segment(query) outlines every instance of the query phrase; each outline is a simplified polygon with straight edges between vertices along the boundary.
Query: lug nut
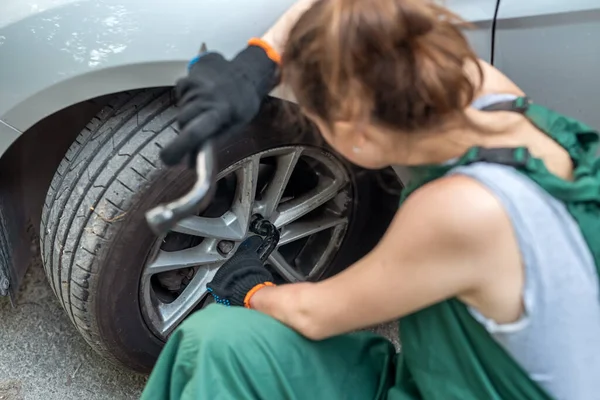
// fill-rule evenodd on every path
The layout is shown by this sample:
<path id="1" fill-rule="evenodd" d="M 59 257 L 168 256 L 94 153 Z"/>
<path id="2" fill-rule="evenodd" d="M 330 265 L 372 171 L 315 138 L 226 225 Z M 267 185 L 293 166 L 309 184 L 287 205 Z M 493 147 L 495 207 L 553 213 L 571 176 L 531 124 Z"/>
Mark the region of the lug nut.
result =
<path id="1" fill-rule="evenodd" d="M 217 248 L 219 252 L 223 255 L 227 255 L 233 250 L 235 246 L 234 242 L 226 240 L 225 240 L 218 242 Z"/>

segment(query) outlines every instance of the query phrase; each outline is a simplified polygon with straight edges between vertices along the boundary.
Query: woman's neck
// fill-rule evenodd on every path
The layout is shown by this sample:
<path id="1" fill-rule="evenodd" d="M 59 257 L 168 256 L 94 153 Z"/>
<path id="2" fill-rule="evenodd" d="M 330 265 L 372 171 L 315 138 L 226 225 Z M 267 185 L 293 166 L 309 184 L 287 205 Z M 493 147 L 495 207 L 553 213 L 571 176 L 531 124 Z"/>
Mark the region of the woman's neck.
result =
<path id="1" fill-rule="evenodd" d="M 495 147 L 492 143 L 497 142 L 500 135 L 494 133 L 486 135 L 471 128 L 463 127 L 465 128 L 446 130 L 443 132 L 420 132 L 410 136 L 393 148 L 397 149 L 395 157 L 399 164 L 409 166 L 413 166 L 431 164 L 440 164 L 453 159 L 460 157 L 469 149 L 474 146 Z"/>

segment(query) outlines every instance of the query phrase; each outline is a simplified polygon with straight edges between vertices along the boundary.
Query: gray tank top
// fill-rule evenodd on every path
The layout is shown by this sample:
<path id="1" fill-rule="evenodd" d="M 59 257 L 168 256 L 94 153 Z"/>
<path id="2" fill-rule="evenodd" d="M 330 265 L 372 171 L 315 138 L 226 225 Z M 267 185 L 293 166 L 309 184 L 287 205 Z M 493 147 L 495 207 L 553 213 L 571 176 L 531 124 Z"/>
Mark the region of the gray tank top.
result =
<path id="1" fill-rule="evenodd" d="M 593 258 L 574 219 L 570 215 L 563 204 L 551 196 L 530 179 L 508 166 L 480 162 L 455 168 L 448 173 L 469 176 L 488 188 L 502 204 L 512 223 L 524 263 L 525 281 L 523 296 L 525 312 L 518 322 L 507 324 L 499 324 L 483 316 L 474 308 L 469 309 L 472 314 L 525 370 L 531 377 L 558 400 L 600 400 L 600 295 L 598 278 Z"/>

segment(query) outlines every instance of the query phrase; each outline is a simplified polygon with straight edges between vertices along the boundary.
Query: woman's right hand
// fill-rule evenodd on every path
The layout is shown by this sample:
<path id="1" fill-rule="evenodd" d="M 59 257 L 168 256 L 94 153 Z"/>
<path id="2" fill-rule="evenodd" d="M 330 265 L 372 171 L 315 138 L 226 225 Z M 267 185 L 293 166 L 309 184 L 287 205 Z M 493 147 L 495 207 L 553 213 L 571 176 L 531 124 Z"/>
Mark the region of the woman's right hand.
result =
<path id="1" fill-rule="evenodd" d="M 277 78 L 278 65 L 261 45 L 250 45 L 229 62 L 221 54 L 212 52 L 202 54 L 191 63 L 188 76 L 180 80 L 176 86 L 176 94 L 179 110 L 177 120 L 180 131 L 179 136 L 160 152 L 161 159 L 167 166 L 177 165 L 189 156 L 190 166 L 194 164 L 196 156 L 204 142 L 210 138 L 232 132 L 248 124 L 257 114 L 263 100 L 278 83 Z"/>

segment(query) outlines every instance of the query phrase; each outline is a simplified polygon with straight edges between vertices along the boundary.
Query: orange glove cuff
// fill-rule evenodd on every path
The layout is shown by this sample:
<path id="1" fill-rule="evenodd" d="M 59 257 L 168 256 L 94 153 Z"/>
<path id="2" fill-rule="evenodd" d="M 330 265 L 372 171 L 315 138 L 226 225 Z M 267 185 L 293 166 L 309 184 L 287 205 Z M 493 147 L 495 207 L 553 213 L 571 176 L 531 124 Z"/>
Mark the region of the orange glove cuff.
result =
<path id="1" fill-rule="evenodd" d="M 281 64 L 281 56 L 270 44 L 263 40 L 259 38 L 252 38 L 246 43 L 250 46 L 256 46 L 262 48 L 266 53 L 269 59 L 270 59 L 274 62 L 279 65 Z"/>
<path id="2" fill-rule="evenodd" d="M 268 286 L 276 286 L 274 283 L 270 282 L 265 282 L 257 285 L 252 288 L 246 295 L 244 299 L 244 307 L 249 309 L 251 308 L 250 303 L 252 296 L 261 289 Z"/>

